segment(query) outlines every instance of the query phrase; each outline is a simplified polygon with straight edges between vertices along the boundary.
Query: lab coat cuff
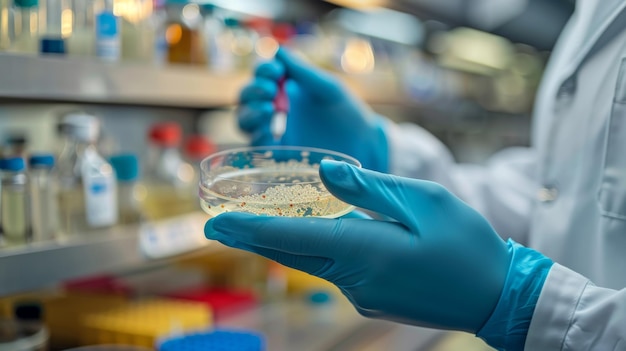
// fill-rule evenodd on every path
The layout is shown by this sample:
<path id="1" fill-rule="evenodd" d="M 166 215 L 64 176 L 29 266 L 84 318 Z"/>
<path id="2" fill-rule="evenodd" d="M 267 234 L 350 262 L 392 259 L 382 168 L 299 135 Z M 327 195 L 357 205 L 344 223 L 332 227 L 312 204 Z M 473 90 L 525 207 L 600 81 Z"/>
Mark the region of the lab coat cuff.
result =
<path id="1" fill-rule="evenodd" d="M 563 344 L 582 295 L 589 282 L 587 278 L 558 264 L 554 264 L 547 278 L 536 306 L 527 336 L 525 350 L 543 350 L 547 351 L 556 350 L 562 350 Z"/>
<path id="2" fill-rule="evenodd" d="M 508 272 L 500 298 L 489 319 L 476 335 L 498 350 L 517 351 L 523 350 L 531 320 L 544 283 L 553 264 L 552 260 L 534 250 L 525 247 L 509 239 L 507 243 L 511 259 Z"/>

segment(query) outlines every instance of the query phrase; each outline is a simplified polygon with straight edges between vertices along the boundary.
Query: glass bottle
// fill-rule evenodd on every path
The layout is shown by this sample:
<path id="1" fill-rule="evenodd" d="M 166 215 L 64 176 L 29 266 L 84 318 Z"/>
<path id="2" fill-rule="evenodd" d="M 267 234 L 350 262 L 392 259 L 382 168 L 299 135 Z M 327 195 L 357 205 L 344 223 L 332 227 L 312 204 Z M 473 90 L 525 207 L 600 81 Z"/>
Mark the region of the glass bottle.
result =
<path id="1" fill-rule="evenodd" d="M 0 208 L 1 212 L 2 234 L 4 242 L 8 245 L 17 245 L 27 243 L 31 238 L 31 230 L 30 225 L 28 179 L 26 173 L 26 167 L 24 159 L 20 157 L 12 157 L 4 159 L 0 162 L 1 180 L 1 203 Z"/>
<path id="2" fill-rule="evenodd" d="M 54 239 L 58 235 L 59 223 L 59 217 L 57 200 L 58 194 L 58 187 L 56 175 L 54 168 L 55 160 L 53 155 L 43 153 L 31 155 L 29 159 L 29 173 L 31 204 L 32 223 L 33 235 L 33 241 L 45 241 Z"/>
<path id="3" fill-rule="evenodd" d="M 76 56 L 89 57 L 94 56 L 95 50 L 95 22 L 96 2 L 93 0 L 72 0 L 71 6 L 73 17 L 72 16 L 73 22 L 72 34 L 67 40 L 67 50 L 69 55 Z"/>
<path id="4" fill-rule="evenodd" d="M 104 0 L 104 5 L 101 11 L 96 15 L 95 26 L 95 46 L 96 56 L 103 60 L 111 62 L 119 61 L 121 54 L 121 27 L 119 18 L 115 14 L 113 0 Z"/>
<path id="5" fill-rule="evenodd" d="M 120 10 L 122 23 L 121 28 L 121 46 L 122 59 L 130 61 L 141 62 L 149 62 L 152 60 L 156 29 L 151 21 L 153 5 L 151 0 L 125 0 L 123 10 Z"/>
<path id="6" fill-rule="evenodd" d="M 200 65 L 205 65 L 207 61 L 203 32 L 203 23 L 199 5 L 188 0 L 166 0 L 167 21 L 165 35 L 168 47 L 167 54 L 167 63 L 174 63 Z"/>
<path id="7" fill-rule="evenodd" d="M 142 206 L 148 219 L 153 220 L 178 215 L 186 212 L 184 201 L 187 196 L 188 190 L 192 183 L 194 175 L 193 167 L 184 161 L 179 150 L 182 133 L 180 126 L 175 123 L 168 122 L 156 124 L 152 127 L 149 134 L 149 140 L 150 144 L 145 181 L 147 192 L 147 196 Z"/>
<path id="8" fill-rule="evenodd" d="M 45 0 L 45 4 L 42 9 L 42 12 L 46 14 L 40 24 L 44 24 L 41 29 L 42 33 L 40 44 L 40 52 L 47 54 L 66 54 L 66 47 L 65 36 L 71 34 L 71 23 L 67 21 L 70 14 L 71 16 L 71 11 L 68 0 Z"/>
<path id="9" fill-rule="evenodd" d="M 21 53 L 36 54 L 39 48 L 39 17 L 38 0 L 15 0 L 16 12 L 18 16 L 20 24 L 20 28 L 16 28 L 16 35 L 12 47 L 12 51 Z"/>
<path id="10" fill-rule="evenodd" d="M 0 0 L 0 51 L 5 51 L 10 49 L 12 44 L 13 28 L 13 19 L 10 0 Z"/>
<path id="11" fill-rule="evenodd" d="M 60 130 L 65 140 L 64 148 L 58 160 L 59 186 L 59 206 L 62 230 L 68 234 L 83 234 L 91 229 L 110 226 L 117 223 L 118 217 L 116 186 L 115 174 L 111 166 L 100 154 L 96 146 L 100 130 L 99 122 L 96 117 L 82 113 L 75 113 L 64 116 Z"/>
<path id="12" fill-rule="evenodd" d="M 111 157 L 110 161 L 115 171 L 118 184 L 118 197 L 119 219 L 119 224 L 129 224 L 141 222 L 143 215 L 140 206 L 140 202 L 146 195 L 146 189 L 139 182 L 139 163 L 135 154 L 119 154 Z"/>

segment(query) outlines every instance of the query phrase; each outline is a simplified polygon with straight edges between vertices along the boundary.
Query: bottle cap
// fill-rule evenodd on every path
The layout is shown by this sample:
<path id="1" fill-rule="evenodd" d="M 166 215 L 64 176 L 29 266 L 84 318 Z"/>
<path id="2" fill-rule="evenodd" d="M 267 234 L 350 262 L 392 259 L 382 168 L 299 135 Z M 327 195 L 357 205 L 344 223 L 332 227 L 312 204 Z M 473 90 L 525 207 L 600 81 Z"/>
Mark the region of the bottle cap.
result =
<path id="1" fill-rule="evenodd" d="M 139 176 L 139 164 L 137 156 L 133 154 L 121 154 L 110 157 L 110 161 L 116 173 L 117 179 L 122 182 L 129 182 L 137 180 Z"/>
<path id="2" fill-rule="evenodd" d="M 25 163 L 23 158 L 21 157 L 11 157 L 3 159 L 0 162 L 0 169 L 7 171 L 11 171 L 16 172 L 23 171 L 25 168 Z"/>
<path id="3" fill-rule="evenodd" d="M 187 138 L 183 147 L 185 155 L 190 159 L 195 160 L 201 160 L 213 153 L 217 150 L 216 145 L 206 138 L 200 135 L 192 135 Z"/>
<path id="4" fill-rule="evenodd" d="M 191 351 L 218 350 L 225 351 L 259 351 L 264 350 L 264 342 L 261 335 L 251 332 L 238 331 L 216 330 L 209 333 L 203 333 L 191 334 L 176 338 L 167 340 L 160 345 L 159 351 L 176 351 L 180 350 Z"/>
<path id="5" fill-rule="evenodd" d="M 61 125 L 61 132 L 64 134 L 86 142 L 94 142 L 98 139 L 100 131 L 100 122 L 95 116 L 82 112 L 74 112 L 64 116 Z"/>
<path id="6" fill-rule="evenodd" d="M 15 5 L 19 7 L 24 7 L 26 8 L 30 7 L 34 7 L 38 6 L 38 0 L 15 0 Z"/>
<path id="7" fill-rule="evenodd" d="M 55 162 L 54 157 L 52 154 L 34 154 L 30 156 L 29 161 L 29 165 L 32 167 L 46 167 L 51 168 L 53 167 Z"/>
<path id="8" fill-rule="evenodd" d="M 182 133 L 181 128 L 177 123 L 171 122 L 162 122 L 164 123 L 159 123 L 152 126 L 149 132 L 149 137 L 150 141 L 158 145 L 168 147 L 174 147 L 179 145 L 181 140 Z"/>
<path id="9" fill-rule="evenodd" d="M 41 53 L 50 54 L 66 54 L 65 40 L 62 38 L 48 38 L 44 37 L 41 39 L 40 50 Z"/>

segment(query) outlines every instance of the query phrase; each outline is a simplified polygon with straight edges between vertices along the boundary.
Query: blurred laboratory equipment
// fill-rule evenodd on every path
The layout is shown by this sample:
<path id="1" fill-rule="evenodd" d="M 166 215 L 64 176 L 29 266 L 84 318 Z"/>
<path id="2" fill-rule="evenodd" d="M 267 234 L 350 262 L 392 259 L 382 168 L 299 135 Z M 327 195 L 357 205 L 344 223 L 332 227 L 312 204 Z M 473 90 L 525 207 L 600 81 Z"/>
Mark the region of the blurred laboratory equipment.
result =
<path id="1" fill-rule="evenodd" d="M 12 46 L 12 51 L 21 53 L 32 54 L 38 53 L 39 49 L 39 7 L 38 9 L 39 0 L 14 0 L 15 8 L 15 16 L 16 20 L 15 33 L 15 39 Z"/>
<path id="2" fill-rule="evenodd" d="M 139 161 L 136 155 L 132 154 L 118 154 L 110 157 L 110 161 L 115 171 L 118 185 L 118 193 L 119 224 L 129 224 L 141 222 L 143 216 L 140 204 L 146 195 L 146 190 L 144 186 L 139 183 Z"/>
<path id="3" fill-rule="evenodd" d="M 58 235 L 59 225 L 58 198 L 58 186 L 56 174 L 54 169 L 55 161 L 53 154 L 40 153 L 31 155 L 29 159 L 29 165 L 30 199 L 33 235 L 33 241 L 45 241 L 53 239 Z"/>
<path id="4" fill-rule="evenodd" d="M 0 51 L 6 51 L 10 49 L 13 38 L 13 12 L 11 8 L 11 0 L 0 0 Z"/>
<path id="5" fill-rule="evenodd" d="M 119 17 L 114 12 L 114 0 L 104 0 L 104 7 L 96 14 L 95 21 L 95 32 L 96 56 L 101 59 L 108 62 L 117 62 L 121 57 L 121 26 Z"/>
<path id="6" fill-rule="evenodd" d="M 100 125 L 97 118 L 88 114 L 78 112 L 65 115 L 59 128 L 64 140 L 64 147 L 59 157 L 58 166 L 60 188 L 59 197 L 59 204 L 61 216 L 61 227 L 66 234 L 83 234 L 90 229 L 114 225 L 118 221 L 118 216 L 115 174 L 111 166 L 101 155 L 96 146 L 100 131 Z"/>
<path id="7" fill-rule="evenodd" d="M 157 28 L 152 21 L 152 17 L 153 7 L 152 0 L 125 0 L 116 2 L 117 8 L 121 14 L 121 47 L 122 59 L 130 61 L 143 62 L 152 62 L 155 38 Z"/>
<path id="8" fill-rule="evenodd" d="M 166 7 L 167 19 L 166 23 L 165 36 L 167 44 L 167 63 L 178 64 L 206 65 L 207 60 L 203 32 L 203 22 L 200 8 L 198 4 L 188 0 L 166 0 Z"/>
<path id="9" fill-rule="evenodd" d="M 8 245 L 16 245 L 23 244 L 31 240 L 31 223 L 29 207 L 29 191 L 25 160 L 21 157 L 11 157 L 0 160 L 1 194 L 0 198 L 1 224 L 2 239 Z"/>
<path id="10" fill-rule="evenodd" d="M 179 148 L 182 140 L 182 131 L 180 126 L 172 121 L 154 124 L 149 131 L 148 139 L 150 144 L 145 175 L 145 180 L 147 195 L 142 206 L 148 218 L 153 220 L 185 213 L 187 209 L 182 205 L 189 197 L 192 187 L 197 186 L 193 184 L 194 176 L 194 169 L 191 165 L 184 161 Z"/>
<path id="11" fill-rule="evenodd" d="M 40 52 L 46 54 L 66 54 L 66 37 L 71 34 L 71 8 L 68 0 L 45 0 L 45 5 L 41 7 L 45 15 L 39 23 L 45 23 L 41 29 L 42 34 L 40 44 Z"/>
<path id="12" fill-rule="evenodd" d="M 72 0 L 71 5 L 73 23 L 71 36 L 67 40 L 67 48 L 68 54 L 74 56 L 91 57 L 95 55 L 95 16 L 98 5 L 97 0 Z"/>

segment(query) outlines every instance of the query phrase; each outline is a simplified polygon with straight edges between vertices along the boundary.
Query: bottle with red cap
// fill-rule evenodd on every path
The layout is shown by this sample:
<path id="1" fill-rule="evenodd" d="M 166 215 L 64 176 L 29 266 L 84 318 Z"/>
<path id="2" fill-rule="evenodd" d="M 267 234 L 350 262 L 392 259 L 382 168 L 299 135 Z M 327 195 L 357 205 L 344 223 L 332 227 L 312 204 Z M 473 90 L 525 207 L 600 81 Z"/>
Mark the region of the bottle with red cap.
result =
<path id="1" fill-rule="evenodd" d="M 181 126 L 173 122 L 156 123 L 151 127 L 148 136 L 150 146 L 145 175 L 147 194 L 143 206 L 147 218 L 151 220 L 174 216 L 188 212 L 185 203 L 194 184 L 194 169 L 189 163 L 185 162 L 181 154 L 180 149 L 182 138 Z"/>

